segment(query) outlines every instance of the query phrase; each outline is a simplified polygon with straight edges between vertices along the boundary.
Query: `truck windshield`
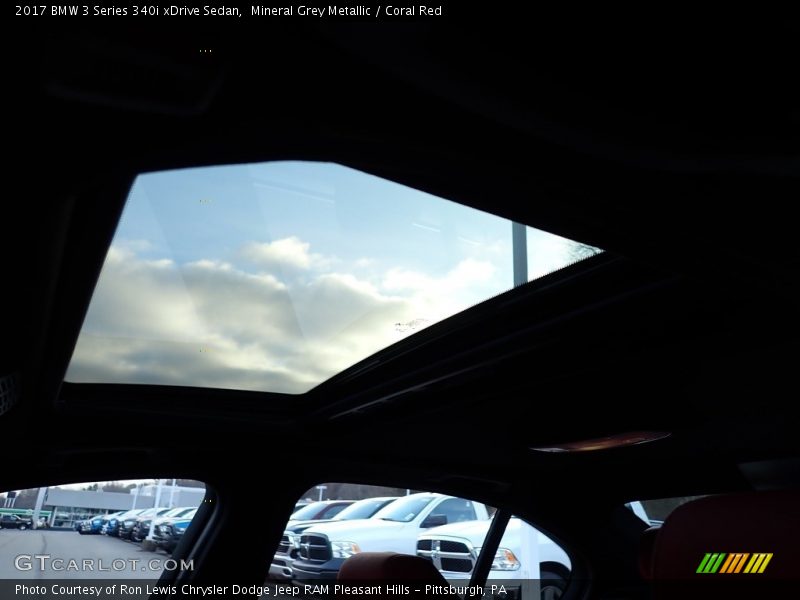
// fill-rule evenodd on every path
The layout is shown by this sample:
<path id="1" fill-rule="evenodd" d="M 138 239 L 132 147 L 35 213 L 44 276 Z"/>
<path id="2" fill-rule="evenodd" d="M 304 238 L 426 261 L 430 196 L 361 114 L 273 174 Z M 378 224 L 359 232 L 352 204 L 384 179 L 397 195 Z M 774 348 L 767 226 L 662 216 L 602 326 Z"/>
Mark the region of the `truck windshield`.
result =
<path id="1" fill-rule="evenodd" d="M 326 502 L 315 502 L 304 507 L 291 515 L 291 520 L 305 520 L 312 519 L 326 506 Z"/>
<path id="2" fill-rule="evenodd" d="M 393 500 L 387 499 L 377 498 L 379 499 L 367 499 L 359 501 L 347 507 L 334 517 L 334 520 L 347 520 L 366 519 L 371 517 L 382 508 Z"/>
<path id="3" fill-rule="evenodd" d="M 411 496 L 397 500 L 376 513 L 374 517 L 387 521 L 406 522 L 412 521 L 433 499 L 433 497 L 416 497 Z"/>

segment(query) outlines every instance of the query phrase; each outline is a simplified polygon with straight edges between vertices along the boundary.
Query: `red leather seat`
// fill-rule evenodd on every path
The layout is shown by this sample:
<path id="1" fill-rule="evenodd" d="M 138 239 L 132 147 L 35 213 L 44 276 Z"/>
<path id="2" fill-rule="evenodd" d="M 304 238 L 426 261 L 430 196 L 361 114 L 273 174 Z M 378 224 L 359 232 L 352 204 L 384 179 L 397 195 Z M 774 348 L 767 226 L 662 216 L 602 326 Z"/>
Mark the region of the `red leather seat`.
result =
<path id="1" fill-rule="evenodd" d="M 678 507 L 658 530 L 645 532 L 650 541 L 644 540 L 641 547 L 640 565 L 644 576 L 652 578 L 655 598 L 726 598 L 800 598 L 800 491 L 757 492 L 705 497 Z"/>
<path id="2" fill-rule="evenodd" d="M 653 568 L 652 566 L 655 544 L 660 527 L 651 527 L 644 531 L 641 536 L 639 552 L 639 570 L 643 579 L 652 580 L 653 576 Z"/>
<path id="3" fill-rule="evenodd" d="M 431 562 L 420 557 L 392 552 L 366 552 L 353 555 L 343 563 L 338 575 L 338 581 L 377 580 L 388 580 L 392 579 L 446 585 L 446 580 Z"/>
<path id="4" fill-rule="evenodd" d="M 409 587 L 409 593 L 404 598 L 434 598 L 444 595 L 430 591 L 426 592 L 425 585 L 442 586 L 450 585 L 431 562 L 421 557 L 391 552 L 366 552 L 352 555 L 341 566 L 337 579 L 338 583 L 349 585 L 405 585 Z M 396 593 L 387 595 L 374 596 L 383 598 L 401 595 Z M 448 597 L 452 600 L 452 595 Z"/>

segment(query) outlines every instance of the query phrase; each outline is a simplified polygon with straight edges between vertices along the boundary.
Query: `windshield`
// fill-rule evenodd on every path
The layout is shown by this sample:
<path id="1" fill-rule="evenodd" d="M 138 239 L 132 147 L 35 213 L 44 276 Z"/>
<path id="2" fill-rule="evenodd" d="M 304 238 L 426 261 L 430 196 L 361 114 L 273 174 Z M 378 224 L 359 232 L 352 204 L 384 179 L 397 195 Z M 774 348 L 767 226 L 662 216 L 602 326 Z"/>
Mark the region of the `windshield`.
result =
<path id="1" fill-rule="evenodd" d="M 306 520 L 313 519 L 320 510 L 322 510 L 328 504 L 324 502 L 315 502 L 302 508 L 291 516 L 291 520 Z"/>
<path id="2" fill-rule="evenodd" d="M 434 498 L 430 496 L 422 497 L 408 496 L 395 501 L 374 514 L 374 518 L 390 521 L 405 522 L 409 522 L 415 519 L 416 517 Z"/>
<path id="3" fill-rule="evenodd" d="M 364 519 L 372 517 L 377 511 L 393 500 L 390 499 L 367 499 L 355 503 L 342 510 L 333 520 L 347 520 Z"/>

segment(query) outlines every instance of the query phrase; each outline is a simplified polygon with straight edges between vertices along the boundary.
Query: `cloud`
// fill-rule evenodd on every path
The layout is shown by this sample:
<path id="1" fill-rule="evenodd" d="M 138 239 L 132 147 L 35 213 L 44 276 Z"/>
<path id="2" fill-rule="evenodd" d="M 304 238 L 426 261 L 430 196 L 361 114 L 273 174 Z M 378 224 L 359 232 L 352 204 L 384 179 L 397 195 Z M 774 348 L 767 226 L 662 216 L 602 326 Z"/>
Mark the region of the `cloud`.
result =
<path id="1" fill-rule="evenodd" d="M 431 323 L 459 311 L 499 290 L 491 290 L 494 266 L 488 262 L 468 258 L 438 277 L 396 267 L 373 281 L 349 273 L 329 271 L 334 261 L 311 253 L 309 244 L 294 237 L 267 243 L 249 243 L 236 256 L 247 256 L 258 271 L 254 272 L 230 262 L 202 259 L 178 265 L 169 259 L 145 260 L 127 246 L 111 246 L 67 374 L 68 381 L 167 384 L 301 393 L 381 349 Z M 308 275 L 301 279 L 285 277 L 285 268 L 303 269 Z"/>
<path id="2" fill-rule="evenodd" d="M 436 277 L 413 270 L 397 268 L 389 270 L 383 278 L 382 287 L 386 291 L 403 294 L 409 297 L 416 310 L 412 318 L 420 318 L 430 321 L 437 321 L 471 306 L 502 291 L 494 278 L 497 268 L 490 261 L 467 258 L 458 263 L 455 267 L 442 276 Z"/>
<path id="3" fill-rule="evenodd" d="M 311 268 L 315 261 L 319 261 L 322 257 L 309 253 L 310 244 L 302 241 L 298 238 L 293 236 L 265 243 L 251 242 L 244 245 L 241 251 L 242 256 L 254 264 L 266 268 L 291 268 L 305 270 Z"/>

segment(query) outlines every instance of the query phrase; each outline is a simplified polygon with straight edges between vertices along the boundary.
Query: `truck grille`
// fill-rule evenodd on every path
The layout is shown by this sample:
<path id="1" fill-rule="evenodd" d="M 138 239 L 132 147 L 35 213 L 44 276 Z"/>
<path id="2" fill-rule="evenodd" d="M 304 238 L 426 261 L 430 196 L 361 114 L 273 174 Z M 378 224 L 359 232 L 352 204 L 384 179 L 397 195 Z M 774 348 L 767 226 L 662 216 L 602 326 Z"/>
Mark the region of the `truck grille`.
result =
<path id="1" fill-rule="evenodd" d="M 306 560 L 324 562 L 331 559 L 332 555 L 329 542 L 326 536 L 319 534 L 310 534 L 308 535 L 301 535 L 299 553 L 300 558 Z"/>
<path id="2" fill-rule="evenodd" d="M 447 558 L 443 557 L 441 560 L 441 570 L 451 572 L 469 573 L 472 571 L 473 565 L 471 558 Z"/>
<path id="3" fill-rule="evenodd" d="M 441 571 L 461 573 L 471 573 L 474 566 L 474 552 L 469 544 L 450 540 L 423 539 L 418 541 L 417 548 L 417 555 L 430 561 Z"/>
<path id="4" fill-rule="evenodd" d="M 282 537 L 277 550 L 277 553 L 284 554 L 289 554 L 292 546 L 289 536 L 284 534 Z"/>
<path id="5" fill-rule="evenodd" d="M 470 550 L 466 544 L 459 542 L 452 541 L 448 540 L 440 540 L 440 550 L 443 552 L 447 552 L 469 554 Z"/>

